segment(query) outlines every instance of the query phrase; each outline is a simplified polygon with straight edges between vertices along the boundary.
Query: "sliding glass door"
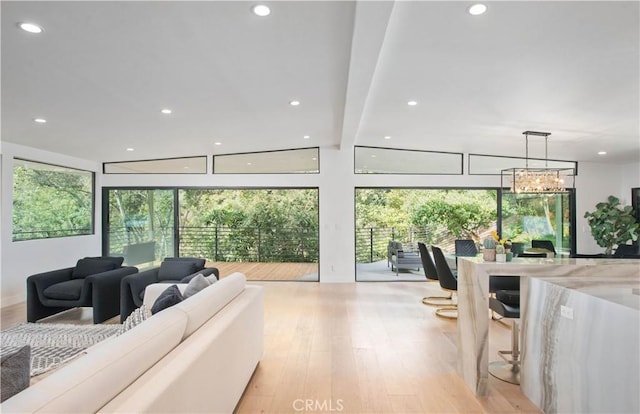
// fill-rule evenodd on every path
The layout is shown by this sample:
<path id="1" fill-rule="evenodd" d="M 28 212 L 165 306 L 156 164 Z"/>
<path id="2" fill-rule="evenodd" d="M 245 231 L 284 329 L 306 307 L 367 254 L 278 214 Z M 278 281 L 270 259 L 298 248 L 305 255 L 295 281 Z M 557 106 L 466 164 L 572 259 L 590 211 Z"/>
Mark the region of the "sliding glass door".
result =
<path id="1" fill-rule="evenodd" d="M 509 192 L 502 192 L 502 237 L 511 239 L 512 241 L 524 243 L 525 247 L 531 247 L 531 240 L 548 240 L 552 242 L 558 255 L 568 256 L 575 247 L 572 230 L 575 225 L 575 219 L 572 213 L 573 209 L 573 193 L 543 194 L 517 194 Z"/>
<path id="2" fill-rule="evenodd" d="M 159 265 L 165 257 L 205 257 L 208 266 L 217 267 L 223 275 L 241 271 L 251 280 L 286 280 L 319 281 L 319 205 L 317 188 L 240 189 L 186 188 L 103 188 L 103 255 L 125 256 L 125 264 L 143 268 Z"/>

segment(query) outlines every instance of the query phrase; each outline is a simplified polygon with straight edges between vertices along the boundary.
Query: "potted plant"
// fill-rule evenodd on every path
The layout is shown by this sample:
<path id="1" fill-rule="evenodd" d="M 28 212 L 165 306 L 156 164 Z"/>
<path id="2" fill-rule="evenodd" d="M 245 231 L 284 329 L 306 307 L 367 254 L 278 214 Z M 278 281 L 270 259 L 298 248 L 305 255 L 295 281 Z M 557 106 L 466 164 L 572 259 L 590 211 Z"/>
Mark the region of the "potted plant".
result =
<path id="1" fill-rule="evenodd" d="M 592 212 L 586 212 L 584 216 L 587 220 L 591 228 L 591 233 L 598 245 L 605 248 L 605 255 L 610 256 L 615 245 L 626 244 L 628 240 L 637 241 L 640 230 L 640 223 L 637 222 L 632 206 L 622 206 L 619 199 L 613 196 L 609 196 L 606 202 L 601 202 L 596 205 L 596 209 Z"/>

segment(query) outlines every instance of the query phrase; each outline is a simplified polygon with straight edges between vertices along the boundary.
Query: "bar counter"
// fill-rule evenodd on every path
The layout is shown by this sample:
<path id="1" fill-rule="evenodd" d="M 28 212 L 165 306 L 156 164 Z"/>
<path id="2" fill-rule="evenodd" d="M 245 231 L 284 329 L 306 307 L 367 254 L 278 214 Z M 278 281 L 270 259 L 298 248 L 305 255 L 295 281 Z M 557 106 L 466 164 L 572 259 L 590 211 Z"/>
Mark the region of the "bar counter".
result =
<path id="1" fill-rule="evenodd" d="M 581 259 L 539 258 L 515 258 L 510 262 L 503 263 L 493 262 L 486 262 L 480 257 L 459 257 L 458 265 L 458 370 L 467 386 L 478 396 L 486 396 L 488 391 L 488 371 L 489 275 L 494 276 L 516 275 L 521 277 L 521 298 L 527 298 L 528 278 L 553 281 L 561 280 L 568 286 L 587 288 L 591 286 L 597 289 L 598 284 L 605 282 L 611 287 L 621 287 L 640 286 L 640 259 Z M 528 311 L 537 316 L 545 310 L 535 308 L 536 304 L 532 303 L 529 310 L 525 299 L 521 304 L 521 318 L 525 325 Z M 526 378 L 527 374 L 523 367 L 521 378 Z"/>

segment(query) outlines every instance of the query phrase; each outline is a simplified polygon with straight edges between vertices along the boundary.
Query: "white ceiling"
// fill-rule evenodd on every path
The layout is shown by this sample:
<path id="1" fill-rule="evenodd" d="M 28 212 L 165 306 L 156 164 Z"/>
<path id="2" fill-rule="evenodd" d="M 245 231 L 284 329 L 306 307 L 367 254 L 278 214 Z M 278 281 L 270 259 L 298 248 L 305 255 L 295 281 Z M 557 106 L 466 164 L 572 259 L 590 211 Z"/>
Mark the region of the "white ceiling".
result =
<path id="1" fill-rule="evenodd" d="M 640 161 L 640 11 L 638 1 L 488 2 L 488 13 L 474 17 L 466 12 L 471 1 L 332 2 L 324 1 L 270 1 L 271 15 L 263 19 L 249 12 L 254 2 L 21 2 L 1 1 L 2 112 L 2 140 L 97 161 L 114 161 L 232 153 L 318 146 L 350 148 L 357 145 L 501 155 L 524 156 L 523 130 L 549 131 L 549 158 L 618 163 Z M 16 26 L 21 21 L 35 21 L 45 29 L 40 35 L 26 33 Z M 543 139 L 530 141 L 530 157 L 544 156 Z M 170 116 L 159 113 L 165 106 L 174 110 Z M 47 118 L 47 124 L 33 123 L 35 117 Z M 302 103 L 294 108 L 287 103 L 294 98 Z M 407 100 L 416 100 L 419 105 L 408 107 Z"/>

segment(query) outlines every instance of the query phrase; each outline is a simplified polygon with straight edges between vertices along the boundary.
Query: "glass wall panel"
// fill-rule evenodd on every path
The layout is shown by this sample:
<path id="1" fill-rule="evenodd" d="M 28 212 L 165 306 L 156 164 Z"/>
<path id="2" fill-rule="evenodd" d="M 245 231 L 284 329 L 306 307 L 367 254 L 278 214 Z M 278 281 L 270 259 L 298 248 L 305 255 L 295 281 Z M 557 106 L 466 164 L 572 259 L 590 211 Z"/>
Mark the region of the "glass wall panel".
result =
<path id="1" fill-rule="evenodd" d="M 470 239 L 478 243 L 496 229 L 497 219 L 497 189 L 404 189 L 382 188 L 359 188 L 355 190 L 356 238 L 356 281 L 425 280 L 424 269 L 402 269 L 397 273 L 391 269 L 388 245 L 391 240 L 401 242 L 405 252 L 418 252 L 417 242 L 423 242 L 429 247 L 433 245 L 440 247 L 451 260 L 450 265 L 455 268 L 455 239 Z"/>
<path id="2" fill-rule="evenodd" d="M 107 255 L 124 256 L 126 265 L 144 267 L 159 265 L 164 258 L 175 256 L 174 242 L 175 228 L 175 214 L 174 203 L 175 189 L 137 189 L 127 188 L 111 189 L 105 188 L 103 192 L 103 205 L 108 205 L 104 210 L 103 224 L 105 245 L 103 249 Z"/>
<path id="3" fill-rule="evenodd" d="M 217 267 L 223 277 L 234 272 L 243 272 L 250 280 L 285 280 L 318 281 L 319 236 L 318 189 L 269 189 L 105 188 L 103 192 L 103 220 L 104 254 L 124 255 L 126 264 L 141 267 L 158 266 L 166 256 L 195 257 L 206 258 L 208 267 Z"/>
<path id="4" fill-rule="evenodd" d="M 319 173 L 319 148 L 306 148 L 300 149 L 247 153 L 221 155 L 214 155 L 213 160 L 213 170 L 214 174 L 252 174 L 291 173 Z"/>
<path id="5" fill-rule="evenodd" d="M 523 243 L 525 250 L 532 247 L 531 240 L 547 240 L 552 242 L 557 254 L 563 256 L 569 256 L 572 249 L 572 217 L 571 198 L 574 193 L 550 194 L 516 194 L 509 192 L 503 192 L 502 199 L 502 238 L 508 238 L 514 242 Z"/>
<path id="6" fill-rule="evenodd" d="M 207 156 L 199 156 L 197 157 L 187 157 L 163 159 L 130 161 L 103 163 L 103 172 L 106 174 L 196 174 L 207 174 Z"/>
<path id="7" fill-rule="evenodd" d="M 354 170 L 355 174 L 423 174 L 462 175 L 462 170 L 463 154 L 459 153 L 439 152 L 398 149 L 355 146 L 355 153 Z"/>
<path id="8" fill-rule="evenodd" d="M 93 218 L 94 186 L 94 176 L 93 172 L 86 171 L 25 160 L 15 158 L 13 162 L 13 197 L 12 220 L 12 241 L 94 234 Z"/>
<path id="9" fill-rule="evenodd" d="M 253 280 L 287 280 L 318 281 L 319 234 L 318 189 L 181 189 L 179 193 L 180 205 L 180 256 L 205 257 L 213 266 L 231 271 L 240 271 Z"/>

